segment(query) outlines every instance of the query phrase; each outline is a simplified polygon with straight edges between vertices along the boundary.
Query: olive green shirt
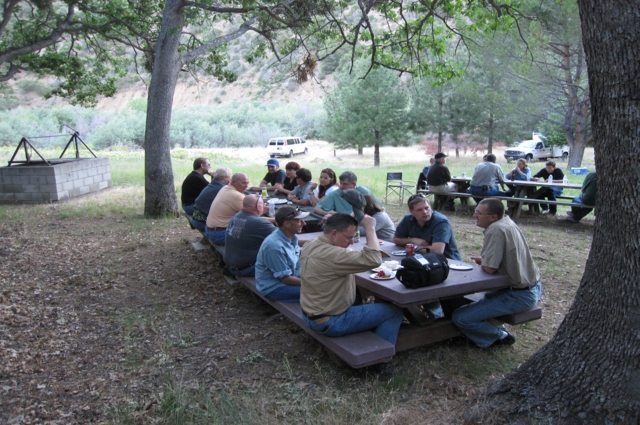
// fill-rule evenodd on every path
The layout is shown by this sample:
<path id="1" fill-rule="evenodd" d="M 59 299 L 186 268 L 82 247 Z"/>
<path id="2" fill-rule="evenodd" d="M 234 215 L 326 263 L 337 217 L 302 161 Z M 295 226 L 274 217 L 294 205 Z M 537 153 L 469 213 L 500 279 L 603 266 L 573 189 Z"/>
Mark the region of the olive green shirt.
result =
<path id="1" fill-rule="evenodd" d="M 300 271 L 301 285 L 300 303 L 304 312 L 311 316 L 324 315 L 334 316 L 342 314 L 353 305 L 356 295 L 356 289 L 354 273 L 360 273 L 379 266 L 382 262 L 381 251 L 365 246 L 362 251 L 347 251 L 347 249 L 336 246 L 324 234 L 316 239 L 305 243 L 302 249 L 300 260 L 301 272 Z"/>
<path id="2" fill-rule="evenodd" d="M 497 269 L 499 274 L 508 274 L 511 287 L 524 288 L 540 281 L 540 272 L 534 260 L 525 238 L 518 226 L 508 217 L 505 217 L 493 223 L 484 231 L 484 238 L 482 250 L 482 266 Z"/>

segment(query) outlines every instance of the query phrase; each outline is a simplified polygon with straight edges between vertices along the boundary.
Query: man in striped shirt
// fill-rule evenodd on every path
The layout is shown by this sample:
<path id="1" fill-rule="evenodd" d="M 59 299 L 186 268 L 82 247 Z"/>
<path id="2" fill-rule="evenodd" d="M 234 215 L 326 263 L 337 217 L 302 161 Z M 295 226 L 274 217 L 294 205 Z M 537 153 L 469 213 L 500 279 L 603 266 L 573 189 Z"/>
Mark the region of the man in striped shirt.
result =
<path id="1" fill-rule="evenodd" d="M 485 198 L 477 205 L 474 215 L 477 226 L 484 229 L 484 239 L 481 255 L 471 257 L 485 272 L 491 274 L 497 273 L 509 275 L 511 287 L 488 292 L 483 299 L 461 307 L 453 313 L 452 320 L 461 332 L 481 348 L 503 345 L 512 345 L 515 341 L 515 337 L 507 332 L 504 327 L 492 325 L 489 320 L 499 316 L 524 312 L 530 310 L 539 301 L 542 290 L 540 272 L 535 263 L 523 233 L 509 217 L 504 215 L 504 206 L 500 200 L 493 198 Z"/>

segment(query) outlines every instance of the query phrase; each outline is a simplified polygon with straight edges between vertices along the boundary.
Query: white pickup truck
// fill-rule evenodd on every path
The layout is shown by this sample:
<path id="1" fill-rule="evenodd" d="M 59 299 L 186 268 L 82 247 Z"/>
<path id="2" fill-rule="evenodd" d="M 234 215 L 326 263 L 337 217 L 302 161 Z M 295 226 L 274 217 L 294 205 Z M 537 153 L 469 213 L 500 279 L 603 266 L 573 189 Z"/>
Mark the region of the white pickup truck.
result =
<path id="1" fill-rule="evenodd" d="M 535 159 L 538 160 L 544 160 L 550 158 L 561 158 L 565 161 L 568 157 L 570 147 L 566 145 L 562 147 L 548 144 L 546 143 L 547 138 L 542 134 L 534 132 L 531 140 L 522 141 L 515 147 L 507 149 L 504 154 L 505 159 L 508 161 L 524 158 L 528 161 Z"/>

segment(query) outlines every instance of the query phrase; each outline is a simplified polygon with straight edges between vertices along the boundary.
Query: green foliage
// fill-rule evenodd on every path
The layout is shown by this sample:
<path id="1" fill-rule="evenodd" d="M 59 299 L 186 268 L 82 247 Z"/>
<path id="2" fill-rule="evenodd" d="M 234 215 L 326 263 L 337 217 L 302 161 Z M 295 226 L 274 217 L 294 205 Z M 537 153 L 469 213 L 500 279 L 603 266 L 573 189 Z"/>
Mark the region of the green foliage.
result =
<path id="1" fill-rule="evenodd" d="M 390 144 L 395 145 L 402 145 L 407 144 L 409 137 L 406 117 L 408 109 L 408 102 L 406 94 L 396 74 L 386 69 L 374 69 L 364 79 L 359 77 L 369 64 L 358 62 L 355 71 L 349 74 L 347 69 L 349 65 L 345 65 L 337 76 L 338 86 L 332 95 L 328 96 L 325 100 L 325 110 L 327 114 L 327 135 L 340 148 L 361 148 L 367 146 Z"/>

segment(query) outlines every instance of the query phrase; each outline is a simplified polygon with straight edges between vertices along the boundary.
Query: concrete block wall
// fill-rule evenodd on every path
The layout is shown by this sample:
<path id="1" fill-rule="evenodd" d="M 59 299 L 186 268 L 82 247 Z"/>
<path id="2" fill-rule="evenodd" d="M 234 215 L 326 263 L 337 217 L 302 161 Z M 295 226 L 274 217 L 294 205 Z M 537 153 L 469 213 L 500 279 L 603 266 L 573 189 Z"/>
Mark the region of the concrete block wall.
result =
<path id="1" fill-rule="evenodd" d="M 0 167 L 0 202 L 39 203 L 61 201 L 101 190 L 112 186 L 110 170 L 110 163 L 108 158 L 82 158 L 78 159 L 66 159 L 62 162 L 51 165 L 40 165 Z"/>

